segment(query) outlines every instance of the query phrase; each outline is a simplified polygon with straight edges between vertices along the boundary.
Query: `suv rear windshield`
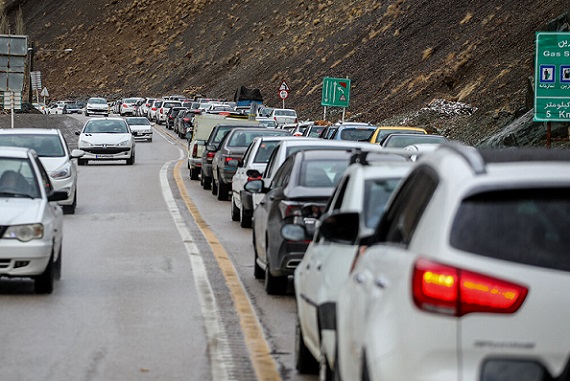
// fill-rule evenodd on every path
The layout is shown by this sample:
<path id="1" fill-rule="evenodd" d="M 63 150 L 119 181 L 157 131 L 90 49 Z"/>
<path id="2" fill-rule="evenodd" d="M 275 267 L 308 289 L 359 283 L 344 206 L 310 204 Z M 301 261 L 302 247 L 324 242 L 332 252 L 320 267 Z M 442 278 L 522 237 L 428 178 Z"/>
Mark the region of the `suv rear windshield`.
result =
<path id="1" fill-rule="evenodd" d="M 486 192 L 475 195 L 463 200 L 455 217 L 451 232 L 450 243 L 455 248 L 488 257 L 535 266 L 566 271 L 570 271 L 570 235 L 570 188 L 551 188 L 549 189 L 523 189 Z"/>

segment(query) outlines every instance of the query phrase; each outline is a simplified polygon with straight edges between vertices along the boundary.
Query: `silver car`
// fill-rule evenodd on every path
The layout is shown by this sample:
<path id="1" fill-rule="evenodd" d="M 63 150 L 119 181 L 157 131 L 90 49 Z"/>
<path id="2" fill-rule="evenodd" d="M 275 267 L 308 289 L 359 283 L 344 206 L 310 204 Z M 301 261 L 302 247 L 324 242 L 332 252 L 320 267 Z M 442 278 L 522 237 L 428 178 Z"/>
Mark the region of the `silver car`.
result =
<path id="1" fill-rule="evenodd" d="M 125 160 L 128 165 L 134 164 L 135 160 L 135 141 L 131 130 L 123 118 L 108 118 L 96 119 L 94 118 L 87 121 L 84 125 L 81 131 L 75 132 L 79 136 L 78 143 L 78 148 L 84 151 L 84 156 L 78 160 L 78 165 L 84 165 L 90 160 L 104 161 Z"/>
<path id="2" fill-rule="evenodd" d="M 63 201 L 68 195 L 63 191 L 55 191 L 50 179 L 35 151 L 29 148 L 0 146 L 0 277 L 31 277 L 34 281 L 35 293 L 51 294 L 54 287 L 54 280 L 59 279 L 61 274 L 63 230 L 63 213 L 61 207 L 54 201 Z"/>
<path id="3" fill-rule="evenodd" d="M 108 116 L 110 111 L 106 99 L 102 98 L 92 97 L 87 102 L 85 109 L 85 116 L 95 115 L 99 115 Z"/>
<path id="4" fill-rule="evenodd" d="M 66 214 L 71 214 L 75 213 L 77 202 L 77 171 L 74 159 L 82 157 L 84 152 L 75 148 L 71 153 L 61 131 L 57 129 L 29 128 L 19 128 L 17 129 L 0 129 L 0 146 L 4 146 L 27 147 L 35 150 L 39 157 L 49 176 L 54 189 L 66 192 L 67 197 L 59 202 Z"/>

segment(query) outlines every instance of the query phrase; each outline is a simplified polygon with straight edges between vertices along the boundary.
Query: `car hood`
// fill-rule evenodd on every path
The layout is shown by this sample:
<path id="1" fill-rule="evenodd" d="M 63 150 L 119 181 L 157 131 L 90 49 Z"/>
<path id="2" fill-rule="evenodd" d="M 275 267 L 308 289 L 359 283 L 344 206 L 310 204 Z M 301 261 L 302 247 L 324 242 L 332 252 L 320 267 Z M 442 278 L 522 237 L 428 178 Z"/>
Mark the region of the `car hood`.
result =
<path id="1" fill-rule="evenodd" d="M 40 198 L 35 199 L 4 197 L 0 196 L 0 210 L 3 210 L 0 214 L 0 224 L 2 226 L 41 222 L 41 212 L 44 208 L 44 200 Z"/>
<path id="2" fill-rule="evenodd" d="M 122 141 L 130 137 L 130 134 L 126 133 L 100 133 L 92 134 L 88 133 L 86 134 L 81 134 L 80 137 L 81 140 L 97 145 L 108 144 L 117 144 Z"/>
<path id="3" fill-rule="evenodd" d="M 68 160 L 67 157 L 63 156 L 64 157 L 41 157 L 39 158 L 42 164 L 48 173 L 48 174 L 64 165 Z"/>

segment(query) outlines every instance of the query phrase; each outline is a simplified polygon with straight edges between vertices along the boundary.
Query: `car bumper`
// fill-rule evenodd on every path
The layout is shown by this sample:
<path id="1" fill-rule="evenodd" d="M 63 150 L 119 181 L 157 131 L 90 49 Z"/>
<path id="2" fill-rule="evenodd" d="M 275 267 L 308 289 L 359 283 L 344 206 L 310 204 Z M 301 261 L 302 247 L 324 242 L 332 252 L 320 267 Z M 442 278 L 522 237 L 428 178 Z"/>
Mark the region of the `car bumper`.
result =
<path id="1" fill-rule="evenodd" d="M 52 250 L 52 246 L 50 241 L 34 240 L 27 242 L 21 242 L 17 240 L 5 239 L 0 239 L 0 275 L 9 276 L 31 276 L 38 275 L 44 272 L 50 258 Z"/>
<path id="2" fill-rule="evenodd" d="M 275 260 L 276 267 L 272 260 L 270 268 L 273 276 L 294 275 L 294 272 L 298 265 L 301 261 L 309 244 L 304 242 L 296 242 L 282 241 L 279 250 L 277 257 Z"/>
<path id="3" fill-rule="evenodd" d="M 109 110 L 93 109 L 86 109 L 86 113 L 90 114 L 94 114 L 107 115 L 109 114 Z"/>
<path id="4" fill-rule="evenodd" d="M 84 160 L 119 160 L 131 158 L 133 150 L 128 147 L 121 147 L 109 148 L 105 149 L 97 147 L 83 147 L 79 149 L 81 149 L 85 152 L 81 159 Z"/>
<path id="5" fill-rule="evenodd" d="M 141 140 L 145 140 L 152 139 L 153 135 L 153 131 L 147 132 L 138 131 L 133 134 L 134 139 Z"/>

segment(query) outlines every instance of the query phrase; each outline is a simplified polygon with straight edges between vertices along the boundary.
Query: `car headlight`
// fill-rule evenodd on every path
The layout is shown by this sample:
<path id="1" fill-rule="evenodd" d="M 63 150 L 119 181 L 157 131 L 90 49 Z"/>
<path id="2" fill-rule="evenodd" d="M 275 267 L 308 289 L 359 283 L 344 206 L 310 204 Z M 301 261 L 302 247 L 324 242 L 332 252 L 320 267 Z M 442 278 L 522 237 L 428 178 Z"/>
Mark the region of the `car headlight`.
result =
<path id="1" fill-rule="evenodd" d="M 71 175 L 71 166 L 69 163 L 65 163 L 64 165 L 50 173 L 50 176 L 54 179 L 62 179 L 69 178 Z"/>
<path id="2" fill-rule="evenodd" d="M 93 146 L 95 145 L 87 141 L 83 140 L 79 140 L 78 145 L 78 147 L 88 147 Z"/>
<path id="3" fill-rule="evenodd" d="M 43 238 L 44 230 L 44 226 L 38 223 L 36 224 L 31 224 L 21 225 L 9 226 L 5 232 L 3 238 L 8 239 L 16 239 L 22 242 L 27 242 L 33 239 L 39 239 Z"/>
<path id="4" fill-rule="evenodd" d="M 118 143 L 117 146 L 130 146 L 131 144 L 131 140 L 129 139 L 125 140 L 124 140 Z"/>

